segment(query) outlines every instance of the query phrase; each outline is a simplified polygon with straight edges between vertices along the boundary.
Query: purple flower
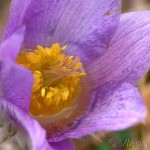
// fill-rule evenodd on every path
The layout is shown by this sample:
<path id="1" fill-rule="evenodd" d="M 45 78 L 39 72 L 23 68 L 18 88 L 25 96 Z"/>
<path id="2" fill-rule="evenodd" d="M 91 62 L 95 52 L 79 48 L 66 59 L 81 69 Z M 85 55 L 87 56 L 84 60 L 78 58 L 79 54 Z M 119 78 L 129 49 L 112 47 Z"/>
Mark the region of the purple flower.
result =
<path id="1" fill-rule="evenodd" d="M 11 86 L 8 86 L 9 90 L 5 90 L 8 96 L 7 100 L 22 108 L 26 112 L 30 111 L 31 116 L 40 122 L 47 132 L 47 137 L 51 147 L 55 149 L 74 149 L 68 138 L 79 138 L 85 135 L 90 134 L 95 131 L 113 131 L 127 128 L 145 119 L 146 111 L 141 97 L 136 87 L 136 83 L 148 70 L 150 65 L 149 61 L 150 53 L 148 53 L 149 47 L 148 36 L 150 31 L 149 24 L 149 12 L 140 12 L 124 14 L 120 16 L 120 0 L 83 0 L 65 0 L 61 1 L 39 0 L 14 0 L 12 4 L 11 11 L 8 24 L 5 31 L 4 38 L 11 42 L 6 46 L 1 48 L 0 55 L 14 61 L 16 57 L 19 64 L 29 69 L 33 73 L 34 81 L 32 92 L 31 103 L 29 98 L 30 93 L 28 88 L 23 88 L 23 85 L 30 86 L 32 77 L 28 77 L 20 82 L 11 79 Z M 25 25 L 26 30 L 21 50 L 17 58 L 18 51 L 21 42 L 15 42 L 9 37 L 19 28 Z M 19 70 L 15 69 L 16 73 L 16 77 L 20 77 L 18 72 L 22 73 L 25 77 L 29 73 L 19 67 Z M 22 89 L 21 93 L 14 91 L 10 88 L 14 85 L 18 90 Z M 18 41 L 23 37 L 18 37 Z M 21 95 L 25 95 L 22 99 Z"/>

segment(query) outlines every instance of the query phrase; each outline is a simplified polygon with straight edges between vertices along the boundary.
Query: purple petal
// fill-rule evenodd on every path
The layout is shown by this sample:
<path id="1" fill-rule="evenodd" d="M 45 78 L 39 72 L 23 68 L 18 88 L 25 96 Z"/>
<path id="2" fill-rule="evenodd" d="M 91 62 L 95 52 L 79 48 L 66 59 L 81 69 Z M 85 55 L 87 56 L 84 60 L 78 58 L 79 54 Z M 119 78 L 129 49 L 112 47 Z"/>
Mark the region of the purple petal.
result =
<path id="1" fill-rule="evenodd" d="M 30 98 L 31 96 L 32 86 L 33 78 L 31 73 L 27 70 L 17 65 L 12 62 L 10 62 L 7 60 L 0 60 L 0 88 L 1 86 L 0 96 L 4 98 L 8 101 L 13 103 L 24 109 L 25 111 L 29 111 Z"/>
<path id="2" fill-rule="evenodd" d="M 17 57 L 23 42 L 24 38 L 25 27 L 23 27 L 21 28 L 16 31 L 15 32 L 12 36 L 3 42 L 0 46 L 0 58 L 3 58 L 8 59 L 14 61 L 15 61 L 16 57 Z"/>
<path id="3" fill-rule="evenodd" d="M 134 87 L 127 83 L 121 84 L 123 85 L 117 84 L 110 84 L 106 85 L 105 85 L 98 88 L 93 92 L 93 96 L 94 100 L 92 106 L 92 108 L 87 115 L 80 120 L 74 127 L 67 131 L 63 134 L 50 140 L 58 141 L 56 140 L 61 140 L 67 138 L 78 138 L 96 131 L 112 131 L 121 130 L 129 127 L 141 121 L 143 121 L 146 116 L 146 109 L 137 88 Z"/>
<path id="4" fill-rule="evenodd" d="M 67 139 L 63 141 L 50 143 L 51 147 L 55 149 L 53 150 L 75 150 L 75 148 L 71 141 L 68 139 Z"/>
<path id="5" fill-rule="evenodd" d="M 18 142 L 18 144 L 21 144 L 20 141 L 24 139 L 22 138 L 26 138 L 21 142 L 24 142 L 29 141 L 30 144 L 31 142 L 32 150 L 52 150 L 49 145 L 46 139 L 46 135 L 45 132 L 37 122 L 33 119 L 26 113 L 14 105 L 10 103 L 6 100 L 4 99 L 0 99 L 0 111 L 3 112 L 5 118 L 3 119 L 9 119 L 8 121 L 12 123 L 12 125 L 16 127 L 17 129 L 17 133 L 22 133 L 22 137 L 19 138 L 21 138 Z M 27 135 L 27 138 L 23 137 Z M 13 135 L 16 136 L 18 135 Z M 25 143 L 21 143 L 23 144 Z"/>
<path id="6" fill-rule="evenodd" d="M 94 79 L 97 86 L 104 84 L 105 82 L 109 82 L 113 80 L 118 81 L 127 82 L 132 84 L 135 85 L 142 76 L 147 72 L 150 67 L 150 41 L 149 43 L 150 35 L 150 12 L 132 12 L 134 13 L 129 13 L 121 15 L 121 20 L 120 25 L 112 40 L 110 45 L 106 54 L 96 61 L 88 68 L 92 78 Z"/>
<path id="7" fill-rule="evenodd" d="M 68 50 L 65 52 L 74 55 L 79 55 L 83 61 L 88 62 L 94 58 L 98 57 L 102 54 L 102 50 L 106 49 L 111 38 L 115 30 L 118 23 L 120 11 L 120 0 L 108 0 L 110 1 L 102 0 L 61 0 L 57 1 L 43 0 L 29 0 L 25 1 L 21 0 L 14 0 L 12 6 L 9 20 L 4 37 L 8 37 L 14 30 L 20 26 L 25 25 L 27 28 L 25 39 L 25 43 L 26 48 L 35 48 L 39 44 L 43 46 L 50 46 L 54 43 L 58 42 L 62 45 L 68 45 Z"/>

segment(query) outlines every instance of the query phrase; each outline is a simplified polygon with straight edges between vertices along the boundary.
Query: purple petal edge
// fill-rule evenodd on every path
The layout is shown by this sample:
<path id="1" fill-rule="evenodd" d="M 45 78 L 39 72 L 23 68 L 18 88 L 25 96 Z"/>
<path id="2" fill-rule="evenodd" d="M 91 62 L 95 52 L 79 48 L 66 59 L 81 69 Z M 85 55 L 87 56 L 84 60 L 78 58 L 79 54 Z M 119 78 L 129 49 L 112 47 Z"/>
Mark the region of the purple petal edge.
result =
<path id="1" fill-rule="evenodd" d="M 1 43 L 0 48 L 0 58 L 2 59 L 4 58 L 10 60 L 15 61 L 16 57 L 17 57 L 22 45 L 24 39 L 25 27 L 26 26 L 24 26 L 20 28 L 16 31 L 14 33 L 12 36 Z"/>
<path id="2" fill-rule="evenodd" d="M 13 0 L 8 23 L 4 35 L 4 39 L 8 38 L 19 26 L 25 25 L 27 29 L 26 31 L 24 45 L 28 49 L 35 49 L 37 45 L 47 46 L 50 47 L 54 43 L 60 43 L 61 46 L 68 45 L 68 49 L 65 50 L 67 54 L 76 56 L 80 56 L 82 61 L 86 64 L 92 60 L 99 57 L 104 51 L 107 47 L 118 25 L 120 13 L 120 0 L 108 0 L 110 1 L 102 0 L 83 0 L 65 0 L 61 1 L 39 0 L 34 1 L 32 0 Z"/>
<path id="3" fill-rule="evenodd" d="M 120 24 L 117 31 L 116 32 L 106 53 L 102 57 L 91 64 L 90 65 L 88 69 L 90 73 L 91 77 L 95 82 L 95 86 L 99 86 L 107 82 L 116 81 L 127 82 L 135 86 L 142 76 L 150 69 L 150 51 L 149 53 L 150 47 L 150 41 L 149 43 L 150 35 L 150 11 L 146 11 L 144 12 L 134 12 L 128 13 L 121 15 L 121 19 Z"/>
<path id="4" fill-rule="evenodd" d="M 75 150 L 75 147 L 72 142 L 68 139 L 64 140 L 63 141 L 50 143 L 51 147 L 55 149 L 53 150 Z"/>
<path id="5" fill-rule="evenodd" d="M 0 110 L 4 112 L 4 114 L 8 116 L 13 122 L 20 126 L 20 129 L 25 130 L 31 141 L 32 149 L 33 150 L 41 150 L 39 149 L 46 150 L 53 150 L 49 145 L 46 139 L 46 135 L 44 129 L 42 129 L 38 122 L 33 119 L 26 113 L 22 110 L 20 109 L 16 106 L 12 104 L 6 100 L 4 99 L 0 99 Z"/>
<path id="6" fill-rule="evenodd" d="M 52 139 L 49 139 L 49 141 L 57 141 L 62 140 L 68 138 L 80 138 L 88 134 L 90 134 L 96 131 L 116 131 L 125 129 L 134 125 L 145 119 L 147 112 L 146 113 L 146 108 L 137 88 L 127 83 L 121 84 L 111 84 L 109 83 L 108 85 L 104 85 L 98 88 L 94 91 L 93 92 L 94 102 L 93 100 L 92 108 L 87 115 L 80 120 L 75 126 L 67 131 L 63 134 Z"/>

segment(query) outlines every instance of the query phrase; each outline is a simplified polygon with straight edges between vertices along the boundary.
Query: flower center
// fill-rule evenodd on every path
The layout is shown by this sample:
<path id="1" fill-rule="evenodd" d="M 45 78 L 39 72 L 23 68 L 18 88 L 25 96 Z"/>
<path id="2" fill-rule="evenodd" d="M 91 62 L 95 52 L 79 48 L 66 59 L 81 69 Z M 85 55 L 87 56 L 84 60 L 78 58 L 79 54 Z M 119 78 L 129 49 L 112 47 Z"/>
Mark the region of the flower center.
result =
<path id="1" fill-rule="evenodd" d="M 31 52 L 27 52 L 27 51 L 20 54 L 17 59 L 17 63 L 18 63 L 27 68 L 33 73 L 34 79 L 34 83 L 32 91 L 32 97 L 30 105 L 30 113 L 33 115 L 39 116 L 46 115 L 54 115 L 58 113 L 66 108 L 73 106 L 75 104 L 76 100 L 82 89 L 81 83 L 80 81 L 83 76 L 85 76 L 85 74 L 82 68 L 82 62 L 81 64 L 79 57 L 75 58 L 72 56 L 67 56 L 62 52 L 68 47 L 66 46 L 60 48 L 60 46 L 57 42 L 56 44 L 53 44 L 51 48 L 44 48 L 40 46 L 37 46 L 37 50 Z"/>

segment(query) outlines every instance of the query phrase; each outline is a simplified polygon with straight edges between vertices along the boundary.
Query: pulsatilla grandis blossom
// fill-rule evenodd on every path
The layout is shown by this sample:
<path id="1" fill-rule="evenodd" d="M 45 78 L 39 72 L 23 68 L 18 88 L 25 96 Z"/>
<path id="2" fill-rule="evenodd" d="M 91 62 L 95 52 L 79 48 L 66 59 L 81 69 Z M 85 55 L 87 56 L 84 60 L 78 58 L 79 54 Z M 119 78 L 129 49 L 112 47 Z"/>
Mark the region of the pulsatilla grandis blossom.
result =
<path id="1" fill-rule="evenodd" d="M 75 149 L 69 140 L 71 138 L 79 138 L 88 134 L 91 134 L 96 131 L 112 131 L 124 129 L 144 120 L 146 112 L 142 99 L 136 87 L 136 83 L 144 74 L 148 70 L 150 65 L 149 40 L 150 27 L 149 23 L 150 19 L 150 12 L 136 12 L 120 15 L 120 0 L 114 0 L 49 0 L 13 0 L 9 20 L 4 33 L 5 48 L 1 48 L 1 56 L 2 60 L 6 58 L 10 60 L 15 66 L 19 66 L 19 69 L 14 68 L 15 74 L 10 79 L 7 90 L 3 91 L 5 96 L 5 91 L 9 97 L 4 99 L 1 103 L 5 102 L 7 107 L 1 110 L 7 115 L 14 116 L 7 118 L 16 121 L 19 119 L 6 109 L 13 102 L 14 107 L 14 111 L 16 111 L 15 107 L 19 107 L 25 113 L 29 114 L 28 118 L 31 118 L 40 123 L 43 128 L 39 127 L 41 132 L 45 129 L 47 137 L 49 143 L 49 147 L 43 147 L 43 149 Z M 34 140 L 39 146 L 44 145 L 48 146 L 44 136 L 39 142 L 38 137 L 34 139 L 30 138 L 30 148 L 34 147 Z M 25 130 L 28 137 L 31 130 L 26 130 L 26 126 L 19 129 Z M 12 42 L 12 37 L 18 35 L 17 40 Z M 29 122 L 28 127 L 29 128 L 35 128 Z M 33 85 L 27 80 L 32 80 L 33 75 Z M 24 116 L 24 121 L 19 123 L 28 122 Z M 13 84 L 21 93 L 13 88 Z M 26 77 L 22 79 L 20 74 Z M 38 132 L 38 129 L 34 129 L 34 132 Z M 28 89 L 31 85 L 33 90 Z M 32 75 L 28 77 L 29 71 Z M 19 39 L 24 38 L 23 42 Z M 31 98 L 28 96 L 32 93 Z M 13 92 L 13 96 L 9 93 Z M 17 79 L 21 82 L 16 82 Z"/>

